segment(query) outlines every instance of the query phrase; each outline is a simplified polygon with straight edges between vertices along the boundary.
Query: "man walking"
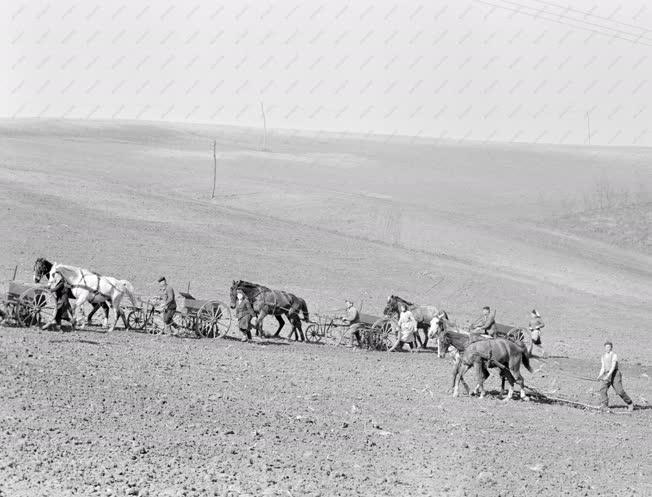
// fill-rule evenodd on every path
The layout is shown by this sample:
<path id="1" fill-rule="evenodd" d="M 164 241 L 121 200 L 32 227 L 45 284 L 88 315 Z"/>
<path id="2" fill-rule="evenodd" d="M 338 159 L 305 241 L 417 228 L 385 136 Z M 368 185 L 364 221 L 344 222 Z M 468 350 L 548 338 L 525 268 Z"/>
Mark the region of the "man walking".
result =
<path id="1" fill-rule="evenodd" d="M 57 329 L 61 330 L 61 321 L 65 314 L 70 321 L 73 322 L 73 313 L 69 301 L 69 293 L 70 289 L 65 280 L 59 275 L 57 275 L 57 279 L 53 286 L 51 286 L 51 290 L 54 294 L 56 299 L 56 312 L 54 318 L 51 322 L 45 324 L 42 328 L 44 331 L 54 325 Z"/>
<path id="2" fill-rule="evenodd" d="M 251 341 L 252 338 L 251 333 L 252 319 L 256 316 L 250 302 L 242 290 L 238 289 L 237 293 L 236 314 L 236 318 L 238 322 L 238 328 L 243 335 L 242 342 L 246 342 Z"/>
<path id="3" fill-rule="evenodd" d="M 608 407 L 608 389 L 611 386 L 627 405 L 629 411 L 634 411 L 634 403 L 624 390 L 622 384 L 622 375 L 618 366 L 618 359 L 616 354 L 613 350 L 613 346 L 612 342 L 608 341 L 604 343 L 605 352 L 602 356 L 601 363 L 601 369 L 598 378 L 602 383 L 600 388 L 601 400 L 601 408 L 605 411 Z"/>
<path id="4" fill-rule="evenodd" d="M 173 321 L 173 318 L 177 308 L 175 293 L 173 288 L 169 286 L 165 277 L 161 276 L 158 280 L 161 292 L 163 317 L 164 327 L 163 333 L 177 334 L 171 330 L 176 327 Z"/>

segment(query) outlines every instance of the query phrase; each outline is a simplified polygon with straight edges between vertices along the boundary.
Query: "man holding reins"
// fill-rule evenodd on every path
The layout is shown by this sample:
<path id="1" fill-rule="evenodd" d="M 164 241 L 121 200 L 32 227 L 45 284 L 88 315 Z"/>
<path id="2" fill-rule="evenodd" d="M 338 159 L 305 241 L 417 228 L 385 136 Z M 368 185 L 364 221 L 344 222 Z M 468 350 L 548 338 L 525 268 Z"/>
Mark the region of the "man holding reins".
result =
<path id="1" fill-rule="evenodd" d="M 615 352 L 613 352 L 613 346 L 612 342 L 608 341 L 604 343 L 605 351 L 601 359 L 601 369 L 597 379 L 601 381 L 600 396 L 601 394 L 601 407 L 604 411 L 608 409 L 608 391 L 609 387 L 613 387 L 616 392 L 623 400 L 627 405 L 628 411 L 634 411 L 634 406 L 633 402 L 622 386 L 622 375 L 618 366 L 618 358 Z"/>

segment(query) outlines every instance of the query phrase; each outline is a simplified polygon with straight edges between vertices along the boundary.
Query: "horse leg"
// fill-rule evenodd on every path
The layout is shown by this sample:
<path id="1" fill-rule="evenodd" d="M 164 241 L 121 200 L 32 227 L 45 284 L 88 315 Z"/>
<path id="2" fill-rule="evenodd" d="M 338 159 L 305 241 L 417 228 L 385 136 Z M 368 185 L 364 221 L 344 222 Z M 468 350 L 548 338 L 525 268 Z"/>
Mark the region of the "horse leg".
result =
<path id="1" fill-rule="evenodd" d="M 422 341 L 421 348 L 426 349 L 428 344 L 429 338 L 429 327 L 427 327 L 423 329 L 424 333 L 424 340 Z M 417 329 L 417 336 L 418 334 L 418 327 Z"/>
<path id="2" fill-rule="evenodd" d="M 256 336 L 261 337 L 265 336 L 264 335 L 263 322 L 267 314 L 267 310 L 263 307 L 262 307 L 259 312 L 256 325 Z"/>
<path id="3" fill-rule="evenodd" d="M 298 313 L 287 316 L 292 325 L 292 329 L 291 336 L 295 336 L 295 341 L 305 341 L 305 338 L 303 332 L 300 318 Z"/>
<path id="4" fill-rule="evenodd" d="M 122 293 L 120 293 L 112 299 L 112 305 L 114 309 L 115 316 L 115 320 L 109 330 L 109 332 L 113 332 L 114 331 L 118 321 L 121 311 L 120 307 L 120 303 L 122 298 Z"/>
<path id="5" fill-rule="evenodd" d="M 518 385 L 519 385 L 520 389 L 520 398 L 523 400 L 527 400 L 528 398 L 525 392 L 524 380 L 520 372 L 520 368 L 517 367 L 511 371 L 510 374 Z"/>
<path id="6" fill-rule="evenodd" d="M 305 337 L 302 327 L 301 321 L 297 313 L 296 318 L 296 327 L 298 330 L 298 335 L 300 339 L 301 342 L 305 342 Z"/>
<path id="7" fill-rule="evenodd" d="M 92 307 L 92 308 L 90 312 L 86 318 L 86 324 L 89 325 L 91 324 L 92 318 L 97 311 L 99 309 L 100 305 L 96 303 L 91 303 Z"/>
<path id="8" fill-rule="evenodd" d="M 480 394 L 480 398 L 484 398 L 486 394 L 484 387 L 484 382 L 486 378 L 485 373 L 486 373 L 488 377 L 488 372 L 483 360 L 479 359 L 475 361 L 475 367 L 477 376 L 479 393 Z"/>
<path id="9" fill-rule="evenodd" d="M 509 383 L 509 388 L 507 396 L 503 401 L 507 401 L 512 400 L 513 396 L 514 384 L 514 378 L 510 371 L 506 369 L 505 368 L 504 373 L 505 377 Z"/>
<path id="10" fill-rule="evenodd" d="M 460 381 L 463 381 L 463 375 L 470 369 L 470 365 L 464 364 L 460 361 L 454 369 L 453 372 L 453 397 L 459 397 L 459 385 Z M 465 387 L 468 393 L 468 386 L 464 383 Z"/>
<path id="11" fill-rule="evenodd" d="M 281 331 L 285 324 L 285 322 L 282 317 L 282 315 L 277 315 L 275 316 L 279 324 L 279 326 L 277 330 L 273 336 L 275 338 L 279 337 Z"/>

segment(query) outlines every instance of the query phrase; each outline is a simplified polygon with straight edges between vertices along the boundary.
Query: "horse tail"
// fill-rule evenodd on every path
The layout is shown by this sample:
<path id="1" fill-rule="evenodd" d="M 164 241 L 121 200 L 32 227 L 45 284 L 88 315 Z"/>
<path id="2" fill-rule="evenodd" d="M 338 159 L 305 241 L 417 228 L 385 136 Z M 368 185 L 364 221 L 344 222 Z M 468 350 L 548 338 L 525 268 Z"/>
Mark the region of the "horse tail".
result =
<path id="1" fill-rule="evenodd" d="M 301 305 L 300 309 L 303 315 L 303 320 L 306 322 L 310 321 L 309 312 L 307 306 L 307 304 L 305 300 L 301 298 L 299 298 Z"/>
<path id="2" fill-rule="evenodd" d="M 134 288 L 132 284 L 127 280 L 120 280 L 120 281 L 123 286 L 124 292 L 126 293 L 134 307 L 137 307 L 137 304 L 136 299 L 134 293 Z"/>
<path id="3" fill-rule="evenodd" d="M 526 347 L 524 345 L 525 349 L 522 353 L 522 363 L 525 367 L 530 373 L 533 373 L 533 371 L 530 364 L 530 357 Z"/>

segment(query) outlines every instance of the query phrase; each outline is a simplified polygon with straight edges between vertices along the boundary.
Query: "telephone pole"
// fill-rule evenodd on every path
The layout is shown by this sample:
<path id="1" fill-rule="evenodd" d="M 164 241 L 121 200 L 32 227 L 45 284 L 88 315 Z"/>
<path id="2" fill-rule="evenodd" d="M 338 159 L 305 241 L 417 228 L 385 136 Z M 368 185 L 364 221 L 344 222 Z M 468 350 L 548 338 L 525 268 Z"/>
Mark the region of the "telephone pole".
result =
<path id="1" fill-rule="evenodd" d="M 588 111 L 586 112 L 587 124 L 587 142 L 590 146 L 591 135 L 590 120 L 590 111 Z"/>

